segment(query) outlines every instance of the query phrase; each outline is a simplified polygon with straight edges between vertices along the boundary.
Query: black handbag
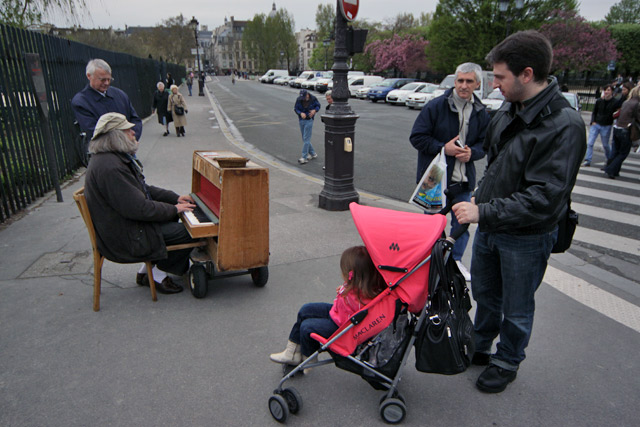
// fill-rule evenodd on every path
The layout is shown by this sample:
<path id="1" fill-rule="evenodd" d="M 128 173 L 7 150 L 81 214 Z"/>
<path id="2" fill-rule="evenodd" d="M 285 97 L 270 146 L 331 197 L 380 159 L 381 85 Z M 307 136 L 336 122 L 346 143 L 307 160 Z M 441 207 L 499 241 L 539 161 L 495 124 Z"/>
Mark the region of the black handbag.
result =
<path id="1" fill-rule="evenodd" d="M 185 111 L 183 107 L 181 106 L 176 105 L 175 107 L 174 105 L 174 111 L 177 116 L 181 116 L 184 115 Z"/>
<path id="2" fill-rule="evenodd" d="M 577 226 L 579 222 L 578 215 L 575 211 L 571 209 L 571 201 L 569 200 L 567 205 L 567 209 L 565 214 L 558 223 L 558 235 L 557 240 L 552 249 L 551 253 L 562 253 L 569 249 Z"/>
<path id="3" fill-rule="evenodd" d="M 450 255 L 445 266 L 443 258 L 444 240 L 439 240 L 433 248 L 429 276 L 429 293 L 426 309 L 426 317 L 419 327 L 415 344 L 416 362 L 416 369 L 422 372 L 449 375 L 457 374 L 465 371 L 470 364 L 475 348 L 473 324 L 468 313 L 471 307 L 469 292 L 464 278 L 458 269 L 454 259 Z"/>

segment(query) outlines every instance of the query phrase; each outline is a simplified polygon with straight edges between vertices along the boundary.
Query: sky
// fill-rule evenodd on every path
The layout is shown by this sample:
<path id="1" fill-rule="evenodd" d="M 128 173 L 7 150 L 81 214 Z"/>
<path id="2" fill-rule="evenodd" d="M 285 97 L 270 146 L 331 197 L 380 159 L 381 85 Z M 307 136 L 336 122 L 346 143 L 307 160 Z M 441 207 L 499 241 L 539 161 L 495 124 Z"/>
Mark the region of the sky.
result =
<path id="1" fill-rule="evenodd" d="M 154 26 L 169 18 L 182 14 L 189 20 L 194 15 L 201 25 L 207 25 L 210 30 L 223 24 L 226 17 L 234 16 L 234 20 L 251 20 L 255 14 L 268 13 L 272 9 L 273 0 L 189 0 L 185 1 L 165 0 L 85 0 L 90 17 L 86 13 L 77 17 L 80 25 L 85 28 L 106 28 L 123 29 L 127 26 Z M 417 19 L 422 12 L 434 12 L 439 0 L 407 0 L 397 3 L 386 0 L 361 0 L 357 18 L 382 22 L 392 19 L 400 13 L 412 13 Z M 276 0 L 276 9 L 284 8 L 294 17 L 296 31 L 305 28 L 315 29 L 315 12 L 318 4 L 329 4 L 330 0 L 320 1 Z M 579 0 L 579 14 L 589 21 L 603 20 L 611 7 L 620 0 Z M 70 26 L 63 17 L 58 16 L 48 20 L 60 27 Z"/>

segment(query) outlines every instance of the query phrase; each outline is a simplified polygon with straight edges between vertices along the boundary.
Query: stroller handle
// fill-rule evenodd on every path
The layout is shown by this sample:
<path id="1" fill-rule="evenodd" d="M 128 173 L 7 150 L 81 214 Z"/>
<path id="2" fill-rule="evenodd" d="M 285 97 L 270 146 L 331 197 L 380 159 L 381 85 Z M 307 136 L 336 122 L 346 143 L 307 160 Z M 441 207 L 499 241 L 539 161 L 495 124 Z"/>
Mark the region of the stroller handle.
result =
<path id="1" fill-rule="evenodd" d="M 452 232 L 448 239 L 454 242 L 468 230 L 470 224 L 463 224 L 458 228 Z M 447 204 L 439 213 L 446 216 L 451 211 L 453 206 L 457 203 L 451 203 L 452 201 L 449 195 L 449 189 L 445 190 L 445 194 L 447 197 Z"/>

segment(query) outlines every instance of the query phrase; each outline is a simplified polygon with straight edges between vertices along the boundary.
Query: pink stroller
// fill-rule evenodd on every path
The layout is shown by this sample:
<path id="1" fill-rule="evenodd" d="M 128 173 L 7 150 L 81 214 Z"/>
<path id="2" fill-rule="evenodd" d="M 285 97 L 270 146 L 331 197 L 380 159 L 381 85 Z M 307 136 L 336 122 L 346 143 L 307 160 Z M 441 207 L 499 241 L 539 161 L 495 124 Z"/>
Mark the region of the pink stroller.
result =
<path id="1" fill-rule="evenodd" d="M 327 338 L 312 333 L 313 338 L 321 344 L 321 348 L 290 371 L 285 368 L 285 375 L 269 400 L 269 411 L 278 422 L 286 422 L 288 414 L 297 414 L 303 406 L 301 396 L 294 387 L 283 388 L 283 384 L 304 369 L 333 363 L 340 368 L 360 375 L 375 388 L 387 391 L 381 400 L 379 411 L 383 421 L 394 424 L 401 422 L 407 413 L 405 403 L 397 388 L 400 378 L 400 368 L 406 363 L 415 340 L 414 328 L 425 314 L 429 285 L 429 271 L 432 247 L 443 235 L 447 217 L 441 214 L 428 215 L 375 208 L 351 203 L 350 208 L 355 225 L 374 263 L 389 286 L 365 307 L 356 313 L 331 336 Z M 327 350 L 332 357 L 318 361 L 317 355 Z"/>

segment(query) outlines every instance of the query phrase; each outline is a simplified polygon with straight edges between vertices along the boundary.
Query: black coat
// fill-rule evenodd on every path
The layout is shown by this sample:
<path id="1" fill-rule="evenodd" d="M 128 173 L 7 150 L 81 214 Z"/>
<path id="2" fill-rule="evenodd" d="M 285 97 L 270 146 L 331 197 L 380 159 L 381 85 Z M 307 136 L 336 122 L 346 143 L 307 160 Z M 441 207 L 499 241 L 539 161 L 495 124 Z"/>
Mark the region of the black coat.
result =
<path id="1" fill-rule="evenodd" d="M 127 155 L 120 153 L 101 153 L 92 155 L 85 177 L 85 195 L 97 235 L 97 246 L 101 253 L 108 259 L 115 262 L 125 263 L 163 259 L 168 256 L 159 223 L 175 220 L 177 216 L 177 204 L 179 195 L 171 191 L 147 185 L 148 196 L 143 186 L 144 178 L 132 161 Z"/>
<path id="2" fill-rule="evenodd" d="M 547 87 L 532 99 L 525 109 L 517 112 L 513 104 L 505 102 L 494 117 L 486 132 L 485 149 L 487 156 L 487 169 L 475 193 L 475 201 L 479 209 L 479 231 L 519 235 L 540 234 L 552 231 L 567 208 L 567 204 L 586 150 L 586 139 L 585 124 L 579 113 L 571 107 L 559 90 L 554 78 Z"/>
<path id="3" fill-rule="evenodd" d="M 173 121 L 172 117 L 171 112 L 167 110 L 168 104 L 169 94 L 166 90 L 162 92 L 156 90 L 153 97 L 153 101 L 152 108 L 156 111 L 159 123 L 164 125 L 163 117 L 167 119 L 167 123 Z"/>

